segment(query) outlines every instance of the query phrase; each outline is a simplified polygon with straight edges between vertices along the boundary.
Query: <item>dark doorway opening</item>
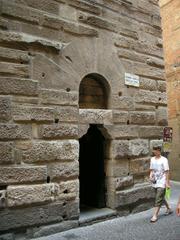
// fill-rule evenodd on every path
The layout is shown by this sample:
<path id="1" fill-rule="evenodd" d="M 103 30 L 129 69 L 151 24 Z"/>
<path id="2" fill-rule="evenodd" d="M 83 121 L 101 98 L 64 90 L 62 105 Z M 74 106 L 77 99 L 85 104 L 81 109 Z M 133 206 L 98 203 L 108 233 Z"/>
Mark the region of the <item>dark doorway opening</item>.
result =
<path id="1" fill-rule="evenodd" d="M 80 169 L 80 208 L 82 209 L 86 207 L 104 208 L 106 206 L 105 191 L 106 193 L 105 184 L 105 180 L 104 161 L 105 139 L 96 125 L 90 125 L 90 127 L 86 135 L 85 135 L 79 140 L 80 144 L 80 155 L 79 159 Z"/>

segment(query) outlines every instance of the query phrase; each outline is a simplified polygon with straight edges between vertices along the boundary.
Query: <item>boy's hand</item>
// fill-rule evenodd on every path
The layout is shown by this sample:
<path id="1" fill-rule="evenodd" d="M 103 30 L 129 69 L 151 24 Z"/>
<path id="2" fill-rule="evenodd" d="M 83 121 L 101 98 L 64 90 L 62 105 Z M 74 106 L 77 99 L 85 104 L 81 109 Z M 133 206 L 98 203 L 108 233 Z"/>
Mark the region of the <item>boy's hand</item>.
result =
<path id="1" fill-rule="evenodd" d="M 166 183 L 166 188 L 171 188 L 170 183 Z"/>
<path id="2" fill-rule="evenodd" d="M 180 201 L 179 200 L 176 210 L 177 217 L 178 215 L 180 218 Z"/>

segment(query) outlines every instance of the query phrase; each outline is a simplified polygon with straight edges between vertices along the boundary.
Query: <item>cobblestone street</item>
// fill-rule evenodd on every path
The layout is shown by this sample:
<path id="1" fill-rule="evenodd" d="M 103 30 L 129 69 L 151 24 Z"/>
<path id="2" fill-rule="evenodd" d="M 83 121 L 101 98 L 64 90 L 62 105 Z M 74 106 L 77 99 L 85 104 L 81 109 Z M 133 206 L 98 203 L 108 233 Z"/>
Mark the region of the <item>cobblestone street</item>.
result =
<path id="1" fill-rule="evenodd" d="M 122 217 L 107 221 L 95 224 L 90 226 L 74 229 L 61 233 L 46 237 L 38 238 L 38 240 L 92 240 L 96 239 L 101 240 L 165 240 L 163 239 L 170 240 L 180 240 L 180 219 L 174 213 L 169 216 L 165 216 L 164 213 L 165 209 L 162 207 L 161 212 L 159 219 L 157 223 L 153 224 L 149 222 L 151 215 L 152 209 L 144 212 L 132 215 L 126 217 Z M 171 201 L 170 201 L 174 211 L 175 211 L 175 207 L 177 202 L 178 196 L 180 193 L 180 183 L 173 183 Z"/>

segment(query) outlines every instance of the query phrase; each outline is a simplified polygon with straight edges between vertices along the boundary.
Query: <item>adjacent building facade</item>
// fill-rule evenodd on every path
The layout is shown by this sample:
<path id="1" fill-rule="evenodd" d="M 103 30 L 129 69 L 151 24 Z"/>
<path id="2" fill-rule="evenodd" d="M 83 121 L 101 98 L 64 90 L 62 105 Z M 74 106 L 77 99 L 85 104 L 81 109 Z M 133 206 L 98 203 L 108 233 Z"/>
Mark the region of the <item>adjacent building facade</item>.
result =
<path id="1" fill-rule="evenodd" d="M 49 226 L 58 231 L 78 226 L 80 213 L 87 206 L 98 208 L 108 207 L 116 211 L 117 215 L 123 215 L 149 208 L 153 200 L 153 193 L 148 182 L 148 171 L 152 145 L 161 143 L 163 127 L 167 125 L 166 94 L 159 8 L 157 0 L 72 0 L 56 0 L 52 1 L 44 0 L 0 0 L 1 17 L 0 22 L 0 177 L 0 234 L 7 234 L 15 233 L 17 237 L 23 235 L 29 237 L 37 237 L 49 233 Z"/>
<path id="2" fill-rule="evenodd" d="M 162 18 L 163 38 L 164 51 L 165 59 L 166 77 L 167 85 L 168 107 L 168 112 L 169 126 L 173 128 L 173 135 L 172 150 L 169 157 L 171 166 L 172 178 L 178 181 L 180 180 L 180 147 L 179 149 L 180 141 L 180 13 L 179 15 L 180 9 L 180 0 L 160 0 L 161 14 Z"/>

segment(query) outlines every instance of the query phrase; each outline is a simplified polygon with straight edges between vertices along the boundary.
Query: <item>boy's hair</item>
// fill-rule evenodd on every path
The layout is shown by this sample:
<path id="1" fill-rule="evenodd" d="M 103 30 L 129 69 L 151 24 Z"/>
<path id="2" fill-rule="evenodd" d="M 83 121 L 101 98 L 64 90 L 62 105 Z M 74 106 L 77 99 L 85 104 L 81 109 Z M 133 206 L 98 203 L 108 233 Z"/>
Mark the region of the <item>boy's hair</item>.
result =
<path id="1" fill-rule="evenodd" d="M 154 145 L 153 150 L 159 150 L 161 152 L 162 149 L 161 146 L 155 146 Z"/>

